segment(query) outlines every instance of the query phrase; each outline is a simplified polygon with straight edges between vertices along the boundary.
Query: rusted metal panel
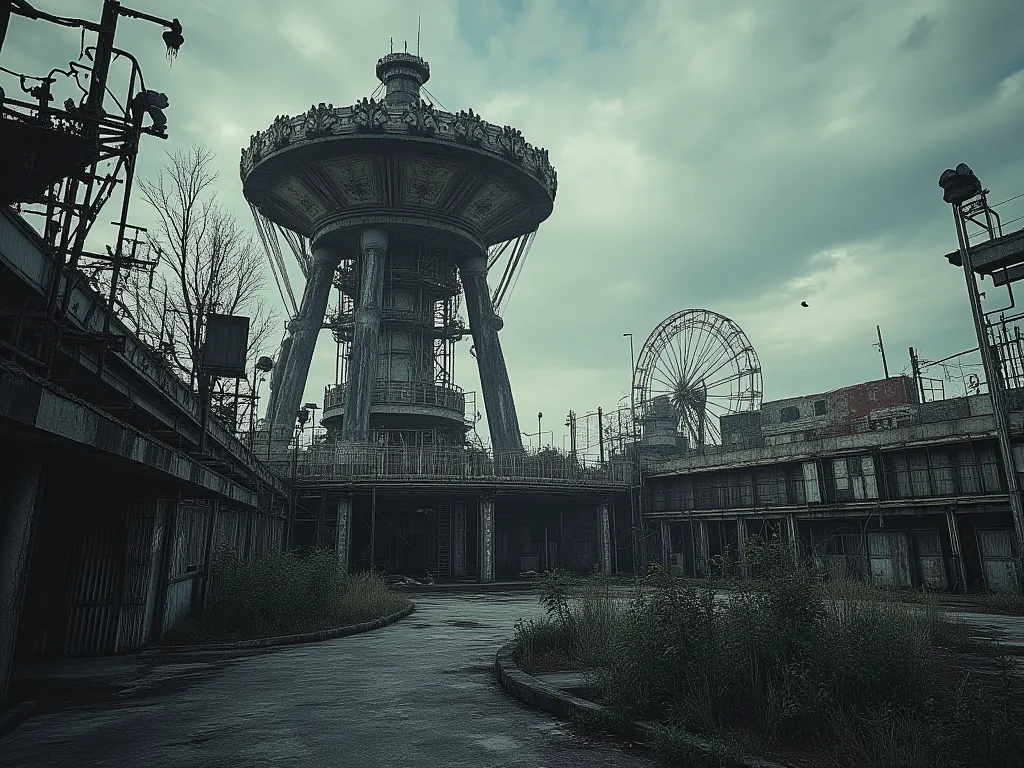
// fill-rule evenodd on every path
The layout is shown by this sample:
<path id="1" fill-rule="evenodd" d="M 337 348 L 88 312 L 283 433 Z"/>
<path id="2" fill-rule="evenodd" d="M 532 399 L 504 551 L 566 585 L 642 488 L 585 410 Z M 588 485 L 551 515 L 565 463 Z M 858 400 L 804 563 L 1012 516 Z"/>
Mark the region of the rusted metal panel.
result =
<path id="1" fill-rule="evenodd" d="M 948 581 L 939 533 L 936 529 L 926 531 L 916 531 L 912 533 L 916 561 L 918 580 L 918 585 L 927 589 L 944 590 L 948 588 Z"/>
<path id="2" fill-rule="evenodd" d="M 1018 580 L 1014 556 L 1013 529 L 978 529 L 977 533 L 986 589 L 993 591 L 1008 591 L 1017 589 Z"/>
<path id="3" fill-rule="evenodd" d="M 116 603 L 123 528 L 122 520 L 99 522 L 90 527 L 72 532 L 70 544 L 72 555 L 69 561 L 68 619 L 64 653 L 69 656 L 108 653 L 114 650 L 117 613 Z"/>
<path id="4" fill-rule="evenodd" d="M 912 586 L 909 552 L 908 535 L 904 532 L 877 531 L 868 533 L 867 538 L 871 580 L 877 584 L 896 587 L 908 587 Z"/>

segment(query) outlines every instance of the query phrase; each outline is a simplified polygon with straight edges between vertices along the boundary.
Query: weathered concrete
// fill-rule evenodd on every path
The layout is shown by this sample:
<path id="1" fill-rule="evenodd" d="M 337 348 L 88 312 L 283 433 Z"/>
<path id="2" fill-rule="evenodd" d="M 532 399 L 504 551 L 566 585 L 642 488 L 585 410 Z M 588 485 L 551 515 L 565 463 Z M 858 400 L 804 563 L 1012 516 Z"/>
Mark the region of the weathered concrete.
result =
<path id="1" fill-rule="evenodd" d="M 358 301 L 356 305 L 351 356 L 348 366 L 348 381 L 345 392 L 345 414 L 341 435 L 342 441 L 360 443 L 368 441 L 372 394 L 378 373 L 378 356 L 385 261 L 389 242 L 388 234 L 385 230 L 371 228 L 363 231 L 360 236 L 360 288 Z"/>
<path id="2" fill-rule="evenodd" d="M 493 308 L 487 282 L 487 258 L 482 255 L 468 259 L 460 268 L 466 300 L 466 306 L 472 334 L 492 446 L 495 453 L 501 453 L 522 451 L 522 440 L 510 382 L 498 335 L 501 323 Z"/>
<path id="3" fill-rule="evenodd" d="M 71 754 L 76 766 L 194 765 L 199 766 L 272 765 L 391 766 L 506 766 L 523 768 L 604 766 L 614 768 L 653 765 L 648 758 L 631 754 L 620 742 L 583 740 L 564 725 L 509 698 L 494 682 L 494 651 L 511 637 L 516 619 L 540 617 L 542 610 L 533 595 L 414 597 L 418 610 L 410 618 L 371 633 L 227 661 L 218 658 L 130 659 L 73 660 L 64 663 L 65 676 L 77 669 L 80 680 L 107 691 L 90 706 L 41 698 L 41 712 L 0 741 L 4 764 L 28 768 L 67 764 Z M 39 678 L 49 674 L 52 691 L 57 664 L 25 670 Z"/>
<path id="4" fill-rule="evenodd" d="M 290 324 L 292 341 L 284 363 L 284 370 L 278 381 L 278 391 L 274 392 L 275 409 L 271 418 L 275 439 L 280 435 L 290 436 L 295 423 L 295 416 L 301 404 L 310 365 L 318 336 L 322 326 L 333 283 L 333 275 L 341 259 L 341 253 L 334 249 L 318 246 L 314 249 L 312 263 L 299 314 Z"/>
<path id="5" fill-rule="evenodd" d="M 252 507 L 258 504 L 258 494 L 178 452 L 57 387 L 6 361 L 0 361 L 0 420 L 36 430 L 34 434 L 74 448 L 103 452 L 110 456 L 125 460 L 139 469 L 162 473 L 167 477 Z"/>
<path id="6" fill-rule="evenodd" d="M 10 480 L 1 487 L 7 487 L 6 498 L 0 499 L 0 703 L 6 699 L 7 687 L 16 643 L 18 626 L 32 546 L 32 540 L 45 474 L 44 464 L 39 459 L 13 463 L 6 468 Z"/>
<path id="7" fill-rule="evenodd" d="M 478 507 L 479 523 L 478 527 L 479 535 L 479 578 L 481 582 L 487 583 L 493 582 L 495 577 L 494 556 L 495 537 L 494 514 L 494 497 L 486 497 L 479 500 Z"/>
<path id="8" fill-rule="evenodd" d="M 335 545 L 338 568 L 339 572 L 347 574 L 349 570 L 349 565 L 351 534 L 351 521 L 353 508 L 351 495 L 345 493 L 336 500 L 336 541 Z"/>
<path id="9" fill-rule="evenodd" d="M 610 503 L 603 501 L 598 506 L 598 522 L 599 544 L 600 567 L 602 572 L 610 575 L 612 572 L 612 550 L 610 528 Z"/>

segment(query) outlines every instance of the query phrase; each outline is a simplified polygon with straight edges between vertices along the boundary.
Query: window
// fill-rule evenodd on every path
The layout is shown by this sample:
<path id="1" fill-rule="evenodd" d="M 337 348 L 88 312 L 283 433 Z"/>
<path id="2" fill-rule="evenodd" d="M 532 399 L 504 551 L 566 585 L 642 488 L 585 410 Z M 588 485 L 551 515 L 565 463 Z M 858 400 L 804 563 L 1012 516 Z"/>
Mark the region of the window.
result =
<path id="1" fill-rule="evenodd" d="M 833 460 L 833 472 L 835 481 L 836 493 L 849 490 L 849 481 L 846 458 Z"/>
<path id="2" fill-rule="evenodd" d="M 814 412 L 815 416 L 824 416 L 826 413 L 826 400 L 819 400 L 814 402 Z"/>
<path id="3" fill-rule="evenodd" d="M 817 466 L 815 462 L 804 462 L 802 466 L 805 490 L 805 494 L 807 503 L 821 503 L 821 498 L 818 477 Z"/>
<path id="4" fill-rule="evenodd" d="M 800 413 L 798 408 L 793 406 L 788 406 L 780 409 L 780 422 L 792 422 L 798 420 L 800 417 Z"/>

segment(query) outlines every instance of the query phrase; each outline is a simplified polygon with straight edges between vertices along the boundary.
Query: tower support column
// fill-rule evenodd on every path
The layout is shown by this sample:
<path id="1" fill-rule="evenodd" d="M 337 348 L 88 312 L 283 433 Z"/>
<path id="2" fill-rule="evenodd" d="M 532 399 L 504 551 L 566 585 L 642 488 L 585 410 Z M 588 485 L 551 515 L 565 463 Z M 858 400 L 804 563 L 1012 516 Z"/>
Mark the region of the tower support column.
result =
<path id="1" fill-rule="evenodd" d="M 460 268 L 466 298 L 470 329 L 472 334 L 492 445 L 495 453 L 521 452 L 523 448 L 510 382 L 498 335 L 502 322 L 494 312 L 486 279 L 487 267 L 486 255 L 470 257 Z"/>
<path id="2" fill-rule="evenodd" d="M 479 522 L 478 527 L 479 535 L 479 579 L 481 583 L 492 583 L 495 577 L 494 568 L 494 523 L 495 519 L 494 510 L 494 497 L 484 497 L 479 500 L 478 507 Z"/>
<path id="3" fill-rule="evenodd" d="M 336 540 L 335 544 L 338 573 L 344 577 L 349 573 L 349 558 L 351 534 L 352 502 L 352 496 L 346 494 L 336 500 Z"/>
<path id="4" fill-rule="evenodd" d="M 377 361 L 383 287 L 384 267 L 388 244 L 388 234 L 385 230 L 371 228 L 361 232 L 360 257 L 360 290 L 355 312 L 354 331 L 345 396 L 345 410 L 341 439 L 347 442 L 367 442 L 369 438 L 369 420 L 373 386 L 377 375 Z"/>
<path id="5" fill-rule="evenodd" d="M 273 440 L 290 438 L 295 422 L 295 416 L 300 406 L 317 339 L 322 328 L 332 286 L 334 273 L 340 262 L 341 254 L 333 248 L 318 246 L 313 250 L 313 259 L 303 297 L 299 315 L 290 325 L 292 343 L 282 346 L 284 370 L 279 379 L 279 389 L 273 396 L 275 406 L 272 418 Z"/>
<path id="6" fill-rule="evenodd" d="M 608 575 L 612 574 L 612 556 L 611 541 L 609 503 L 606 499 L 598 503 L 597 511 L 599 558 L 599 566 L 601 572 Z"/>

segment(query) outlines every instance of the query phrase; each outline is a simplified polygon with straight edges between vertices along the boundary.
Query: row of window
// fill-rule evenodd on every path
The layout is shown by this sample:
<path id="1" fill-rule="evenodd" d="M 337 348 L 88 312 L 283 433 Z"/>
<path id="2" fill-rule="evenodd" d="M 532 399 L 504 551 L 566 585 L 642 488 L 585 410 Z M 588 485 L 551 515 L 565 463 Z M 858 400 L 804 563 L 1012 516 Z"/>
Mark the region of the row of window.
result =
<path id="1" fill-rule="evenodd" d="M 825 459 L 750 469 L 727 470 L 684 476 L 652 478 L 647 495 L 648 508 L 652 510 L 703 510 L 757 508 L 851 502 L 876 499 L 903 499 L 999 493 L 1004 490 L 995 447 L 987 444 L 929 448 L 894 453 Z"/>

